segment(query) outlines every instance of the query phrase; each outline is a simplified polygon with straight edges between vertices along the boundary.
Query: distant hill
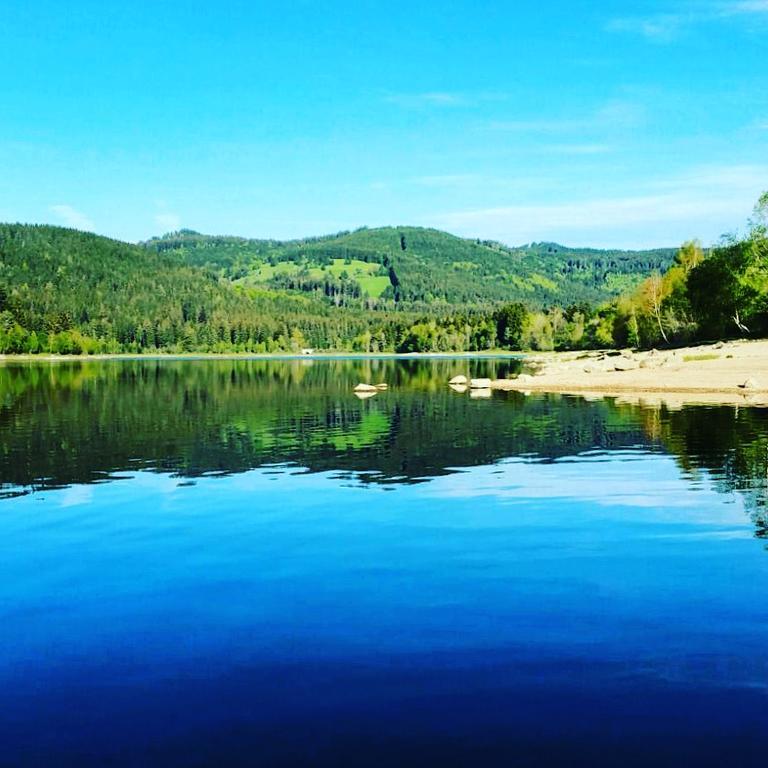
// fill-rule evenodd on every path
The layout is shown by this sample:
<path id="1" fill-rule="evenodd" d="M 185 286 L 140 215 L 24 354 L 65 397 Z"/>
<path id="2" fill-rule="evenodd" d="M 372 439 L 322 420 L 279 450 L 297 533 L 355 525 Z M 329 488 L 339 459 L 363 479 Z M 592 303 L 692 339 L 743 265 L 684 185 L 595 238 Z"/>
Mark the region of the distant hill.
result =
<path id="1" fill-rule="evenodd" d="M 511 342 L 505 323 L 496 316 L 501 305 L 520 300 L 532 309 L 586 302 L 597 304 L 631 286 L 654 269 L 663 270 L 672 260 L 674 251 L 625 252 L 576 250 L 553 244 L 534 244 L 515 250 L 495 243 L 467 240 L 433 230 L 406 227 L 374 229 L 290 242 L 207 236 L 185 230 L 136 245 L 70 229 L 43 225 L 0 224 L 0 353 L 35 352 L 113 352 L 168 351 L 251 352 L 296 351 L 305 348 L 370 351 L 448 351 L 488 349 Z M 567 322 L 580 322 L 571 310 Z M 577 309 L 583 320 L 587 309 Z"/>
<path id="2" fill-rule="evenodd" d="M 174 252 L 158 253 L 142 247 L 75 230 L 45 225 L 0 225 L 0 351 L 111 352 L 151 349 L 198 350 L 228 350 L 241 348 L 247 343 L 257 348 L 301 325 L 299 318 L 319 328 L 328 322 L 329 306 L 310 297 L 271 291 L 239 289 L 213 271 L 190 264 Z"/>
<path id="3" fill-rule="evenodd" d="M 634 251 L 575 249 L 552 243 L 535 243 L 514 249 L 495 242 L 464 239 L 437 230 L 411 227 L 385 227 L 293 241 L 251 240 L 242 238 L 208 236 L 186 230 L 150 240 L 143 246 L 164 254 L 175 253 L 187 264 L 216 270 L 222 276 L 239 283 L 315 293 L 332 299 L 339 296 L 411 304 L 483 305 L 498 302 L 520 300 L 533 306 L 566 305 L 584 301 L 598 303 L 621 293 L 655 270 L 664 271 L 672 262 L 677 249 Z"/>

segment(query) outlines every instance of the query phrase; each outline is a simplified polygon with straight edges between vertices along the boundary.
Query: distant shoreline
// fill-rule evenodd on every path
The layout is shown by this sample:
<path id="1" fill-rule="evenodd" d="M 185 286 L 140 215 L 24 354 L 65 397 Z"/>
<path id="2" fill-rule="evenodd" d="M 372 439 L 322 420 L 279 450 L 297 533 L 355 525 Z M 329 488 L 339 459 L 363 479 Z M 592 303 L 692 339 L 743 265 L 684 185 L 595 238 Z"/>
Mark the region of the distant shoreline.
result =
<path id="1" fill-rule="evenodd" d="M 103 361 L 120 360 L 188 360 L 285 360 L 380 359 L 471 359 L 475 358 L 492 359 L 525 359 L 534 353 L 506 351 L 478 351 L 472 352 L 389 353 L 319 352 L 310 354 L 290 353 L 152 353 L 143 354 L 135 353 L 59 355 L 46 354 L 0 354 L 0 363 L 29 362 Z"/>
<path id="2" fill-rule="evenodd" d="M 768 341 L 749 341 L 743 340 L 700 345 L 675 349 L 642 351 L 618 350 L 551 352 L 512 352 L 498 351 L 451 353 L 344 353 L 340 352 L 235 354 L 195 353 L 168 354 L 40 355 L 0 355 L 0 365 L 25 364 L 55 364 L 71 362 L 144 361 L 252 361 L 271 360 L 292 362 L 334 360 L 520 360 L 528 363 L 534 372 L 514 378 L 490 380 L 489 390 L 529 393 L 556 393 L 591 398 L 611 397 L 651 405 L 663 404 L 671 408 L 689 404 L 768 406 Z M 457 364 L 455 373 L 469 373 Z"/>

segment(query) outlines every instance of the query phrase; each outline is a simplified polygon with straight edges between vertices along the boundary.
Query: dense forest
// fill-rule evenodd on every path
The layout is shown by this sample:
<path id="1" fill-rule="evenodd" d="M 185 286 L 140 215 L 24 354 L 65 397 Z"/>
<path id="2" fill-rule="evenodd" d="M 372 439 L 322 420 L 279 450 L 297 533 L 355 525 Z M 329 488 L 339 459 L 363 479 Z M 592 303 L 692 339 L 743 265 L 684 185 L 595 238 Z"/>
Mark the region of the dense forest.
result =
<path id="1" fill-rule="evenodd" d="M 177 253 L 186 263 L 210 269 L 239 284 L 295 290 L 331 299 L 336 306 L 362 305 L 369 309 L 397 306 L 426 311 L 441 306 L 482 306 L 507 301 L 521 301 L 537 306 L 602 301 L 623 291 L 654 270 L 667 269 L 675 254 L 670 248 L 651 251 L 604 251 L 568 248 L 554 243 L 535 243 L 514 249 L 495 242 L 463 239 L 437 230 L 410 227 L 386 228 L 344 232 L 328 237 L 282 242 L 206 236 L 190 231 L 177 232 L 143 244 L 159 253 Z"/>
<path id="2" fill-rule="evenodd" d="M 536 243 L 514 249 L 496 243 L 462 239 L 434 230 L 407 228 L 364 229 L 328 237 L 285 242 L 206 236 L 183 230 L 137 246 L 74 230 L 42 225 L 0 225 L 0 353 L 48 353 L 69 354 L 170 352 L 259 353 L 316 350 L 391 352 L 581 349 L 616 346 L 650 346 L 737 335 L 759 335 L 768 331 L 768 256 L 766 229 L 768 194 L 759 201 L 746 238 L 730 238 L 708 252 L 692 241 L 678 250 L 634 252 L 569 249 L 556 244 Z"/>

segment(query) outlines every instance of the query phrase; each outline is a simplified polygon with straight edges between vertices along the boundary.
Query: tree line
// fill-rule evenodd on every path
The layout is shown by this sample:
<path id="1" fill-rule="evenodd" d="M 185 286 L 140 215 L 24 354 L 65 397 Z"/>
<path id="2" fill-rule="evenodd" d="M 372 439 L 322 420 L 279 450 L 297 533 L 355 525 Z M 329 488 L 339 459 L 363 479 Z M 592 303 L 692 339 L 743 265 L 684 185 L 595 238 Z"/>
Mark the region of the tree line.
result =
<path id="1" fill-rule="evenodd" d="M 153 250 L 57 227 L 0 224 L 0 354 L 40 353 L 73 354 L 166 352 L 257 353 L 298 352 L 309 347 L 320 350 L 368 352 L 446 352 L 503 350 L 571 350 L 627 346 L 647 347 L 737 336 L 757 337 L 768 333 L 768 192 L 759 199 L 746 236 L 728 238 L 707 252 L 696 242 L 685 243 L 666 272 L 657 271 L 620 297 L 594 305 L 586 301 L 541 309 L 524 302 L 489 301 L 459 305 L 445 302 L 374 303 L 362 301 L 358 290 L 345 278 L 317 280 L 305 274 L 272 288 L 232 284 L 211 269 L 191 265 L 174 251 Z"/>

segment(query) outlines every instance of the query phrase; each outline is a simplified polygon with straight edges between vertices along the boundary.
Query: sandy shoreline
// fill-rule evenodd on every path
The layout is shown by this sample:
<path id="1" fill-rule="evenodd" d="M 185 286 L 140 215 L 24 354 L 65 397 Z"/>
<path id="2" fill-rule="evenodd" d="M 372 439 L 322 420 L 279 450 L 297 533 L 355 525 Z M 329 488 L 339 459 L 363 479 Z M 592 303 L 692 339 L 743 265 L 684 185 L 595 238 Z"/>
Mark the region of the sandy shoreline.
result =
<path id="1" fill-rule="evenodd" d="M 467 353 L 367 353 L 263 354 L 209 354 L 203 353 L 142 355 L 132 354 L 88 355 L 0 355 L 0 363 L 58 363 L 71 361 L 142 360 L 258 360 L 400 359 L 463 359 L 524 358 L 534 371 L 515 378 L 494 380 L 489 383 L 492 390 L 573 394 L 588 398 L 610 396 L 627 401 L 674 406 L 688 403 L 750 405 L 768 405 L 768 341 L 734 341 L 669 350 L 633 351 L 629 350 L 535 353 L 515 353 L 499 351 Z"/>
<path id="2" fill-rule="evenodd" d="M 512 379 L 496 380 L 491 383 L 492 390 L 556 392 L 586 396 L 616 395 L 635 402 L 768 405 L 768 341 L 734 341 L 665 351 L 565 353 L 557 355 L 532 355 L 527 359 L 534 367 L 535 373 Z"/>

